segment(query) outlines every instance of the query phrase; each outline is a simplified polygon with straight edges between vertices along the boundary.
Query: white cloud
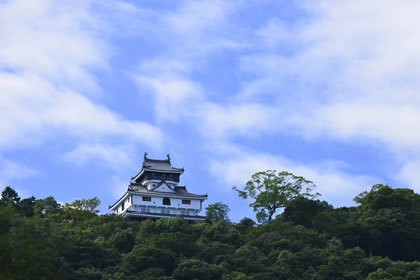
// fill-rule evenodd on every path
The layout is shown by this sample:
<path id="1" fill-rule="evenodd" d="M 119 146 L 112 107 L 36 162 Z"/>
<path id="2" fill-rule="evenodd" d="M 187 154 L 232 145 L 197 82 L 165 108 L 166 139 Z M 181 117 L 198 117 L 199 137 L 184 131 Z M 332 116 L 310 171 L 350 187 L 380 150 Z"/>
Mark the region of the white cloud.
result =
<path id="1" fill-rule="evenodd" d="M 222 139 L 228 136 L 240 135 L 247 136 L 252 138 L 261 136 L 261 133 L 270 130 L 275 129 L 280 121 L 278 118 L 278 112 L 273 108 L 268 108 L 262 105 L 256 104 L 242 104 L 223 106 L 212 103 L 206 103 L 200 105 L 197 111 L 197 119 L 196 126 L 203 136 L 207 138 Z"/>
<path id="2" fill-rule="evenodd" d="M 367 138 L 389 144 L 392 149 L 407 148 L 419 149 L 419 126 L 415 120 L 419 118 L 420 104 L 420 84 L 417 77 L 420 73 L 420 56 L 417 50 L 420 46 L 420 32 L 416 27 L 420 22 L 415 12 L 420 6 L 417 2 L 408 2 L 403 5 L 390 1 L 371 1 L 367 3 L 359 1 L 347 1 L 339 4 L 333 1 L 326 0 L 317 2 L 306 2 L 306 10 L 312 16 L 312 20 L 292 26 L 293 33 L 284 32 L 282 22 L 278 19 L 269 20 L 266 27 L 258 31 L 269 42 L 297 45 L 296 50 L 288 52 L 281 48 L 273 49 L 267 48 L 242 58 L 242 69 L 256 74 L 258 78 L 250 83 L 244 85 L 242 95 L 249 98 L 269 94 L 278 100 L 279 110 L 289 111 L 291 107 L 297 109 L 287 115 L 284 123 L 290 126 L 300 125 L 300 129 L 293 129 L 306 136 L 317 137 L 325 134 L 342 140 Z"/>
<path id="3" fill-rule="evenodd" d="M 82 138 L 90 138 L 112 136 L 123 136 L 123 140 L 136 141 L 141 141 L 150 145 L 160 145 L 162 138 L 160 130 L 149 124 L 139 121 L 129 121 L 125 120 L 102 105 L 94 104 L 85 97 L 69 90 L 61 90 L 56 88 L 47 81 L 31 74 L 16 75 L 12 74 L 0 73 L 0 89 L 3 94 L 0 100 L 0 107 L 4 115 L 0 122 L 1 135 L 0 144 L 4 146 L 23 144 L 34 141 L 28 134 L 41 134 L 53 129 Z"/>
<path id="4" fill-rule="evenodd" d="M 195 33 L 201 32 L 208 28 L 213 28 L 218 25 L 213 24 L 216 22 L 224 21 L 226 14 L 229 10 L 231 5 L 226 1 L 218 1 L 184 1 L 176 11 L 168 14 L 164 19 L 168 26 L 169 26 L 181 34 L 190 33 Z M 196 34 L 191 35 L 196 36 Z"/>
<path id="5" fill-rule="evenodd" d="M 257 137 L 263 132 L 275 130 L 282 121 L 280 114 L 277 109 L 255 103 L 240 103 L 228 105 L 220 105 L 212 102 L 207 98 L 206 93 L 201 85 L 185 77 L 174 74 L 161 74 L 163 75 L 150 77 L 138 75 L 135 78 L 140 91 L 152 92 L 155 102 L 155 112 L 159 120 L 172 121 L 186 120 L 206 138 L 220 139 L 238 135 L 252 137 Z"/>
<path id="6" fill-rule="evenodd" d="M 29 177 L 36 176 L 39 172 L 25 164 L 14 161 L 5 158 L 0 156 L 0 193 L 6 186 L 10 186 L 17 191 L 20 197 L 24 198 L 29 196 L 27 191 L 21 188 L 19 183 L 23 180 Z"/>
<path id="7" fill-rule="evenodd" d="M 290 44 L 294 37 L 292 31 L 288 29 L 283 22 L 278 19 L 274 18 L 268 21 L 267 25 L 257 31 L 257 35 L 262 39 L 265 44 L 264 47 L 277 47 L 282 44 Z"/>
<path id="8" fill-rule="evenodd" d="M 408 161 L 404 163 L 402 167 L 396 176 L 404 185 L 399 186 L 409 188 L 414 190 L 418 193 L 420 193 L 420 172 L 419 174 L 420 166 L 420 160 L 416 160 L 414 159 Z"/>
<path id="9" fill-rule="evenodd" d="M 5 158 L 0 158 L 0 176 L 2 180 L 2 184 L 3 184 L 16 179 L 21 179 L 27 177 L 36 175 L 38 173 L 34 169 L 22 164 L 9 160 Z"/>
<path id="10" fill-rule="evenodd" d="M 133 164 L 134 159 L 129 156 L 132 154 L 127 147 L 120 147 L 107 144 L 103 145 L 99 144 L 82 144 L 73 150 L 67 153 L 62 156 L 63 160 L 73 163 L 73 164 L 84 165 L 88 162 L 93 160 L 93 161 L 110 166 L 116 169 L 121 169 L 126 168 Z"/>
<path id="11" fill-rule="evenodd" d="M 155 16 L 149 19 L 154 23 L 147 31 L 147 35 L 142 33 L 141 36 L 150 36 L 157 39 L 162 43 L 163 48 L 155 58 L 148 58 L 141 61 L 139 67 L 132 74 L 139 88 L 140 93 L 148 92 L 153 94 L 155 101 L 155 111 L 159 120 L 171 121 L 184 119 L 195 120 L 200 118 L 201 110 L 207 110 L 211 105 L 206 95 L 212 94 L 204 90 L 205 85 L 200 84 L 195 78 L 191 76 L 192 72 L 205 68 L 210 55 L 226 50 L 238 50 L 248 46 L 237 36 L 235 28 L 229 23 L 229 17 L 241 3 L 220 0 L 214 1 L 186 1 L 180 2 L 172 11 L 155 11 Z M 139 33 L 144 31 L 140 26 Z M 197 120 L 198 126 L 202 123 Z"/>
<path id="12" fill-rule="evenodd" d="M 410 184 L 416 190 L 415 184 L 419 184 L 416 168 L 420 152 L 420 124 L 420 84 L 417 78 L 420 74 L 420 31 L 416 26 L 420 25 L 420 20 L 416 13 L 420 6 L 418 2 L 411 1 L 403 4 L 392 1 L 351 1 L 339 2 L 325 0 L 305 2 L 304 7 L 310 18 L 291 25 L 278 18 L 269 19 L 265 27 L 255 31 L 262 40 L 253 51 L 241 57 L 241 71 L 255 75 L 255 80 L 244 82 L 237 99 L 244 101 L 270 99 L 276 104 L 282 120 L 279 125 L 284 133 L 293 133 L 309 139 L 321 139 L 325 137 L 347 143 L 355 141 L 379 145 L 385 144 L 395 157 L 389 165 L 402 166 L 398 175 L 390 177 Z"/>
<path id="13" fill-rule="evenodd" d="M 186 1 L 181 7 L 170 13 L 163 13 L 161 20 L 156 20 L 156 29 L 165 49 L 158 53 L 157 58 L 142 62 L 143 67 L 136 75 L 138 84 L 152 88 L 156 99 L 156 112 L 168 120 L 170 116 L 177 116 L 177 120 L 186 119 L 198 130 L 205 139 L 220 144 L 235 146 L 232 139 L 236 136 L 247 137 L 280 133 L 284 135 L 293 134 L 312 139 L 330 138 L 343 143 L 350 143 L 354 140 L 364 142 L 385 144 L 404 162 L 412 157 L 411 152 L 419 153 L 420 136 L 418 123 L 420 108 L 420 85 L 418 81 L 420 57 L 418 50 L 420 46 L 417 11 L 420 5 L 416 2 L 398 3 L 391 1 L 349 1 L 337 3 L 331 0 L 307 1 L 303 4 L 308 15 L 302 22 L 286 22 L 279 18 L 268 18 L 265 27 L 251 30 L 244 20 L 244 26 L 234 25 L 232 17 L 240 5 L 235 2 L 219 1 L 215 3 Z M 320 169 L 321 160 L 312 164 L 302 164 L 264 154 L 255 155 L 251 152 L 248 157 L 244 155 L 233 162 L 245 162 L 249 171 L 248 178 L 260 165 L 271 169 L 273 165 L 306 174 L 320 185 L 320 189 L 338 201 L 345 197 L 353 197 L 360 191 L 367 189 L 373 182 L 372 178 L 347 174 L 336 166 Z M 193 73 L 213 58 L 213 53 L 229 50 L 234 61 L 240 61 L 239 69 L 230 61 L 225 64 L 238 72 L 241 90 L 236 92 L 210 93 L 206 85 L 196 82 Z M 232 170 L 224 178 L 228 181 L 244 173 Z M 213 164 L 229 164 L 222 154 Z"/>
<path id="14" fill-rule="evenodd" d="M 30 145 L 42 142 L 44 138 L 57 134 L 70 135 L 74 140 L 86 143 L 77 148 L 71 156 L 85 160 L 88 155 L 96 157 L 103 156 L 106 161 L 109 154 L 92 149 L 104 143 L 111 149 L 112 138 L 118 137 L 120 144 L 124 143 L 129 146 L 140 143 L 156 148 L 162 144 L 163 139 L 162 132 L 156 127 L 140 120 L 128 120 L 108 108 L 93 98 L 100 88 L 91 69 L 109 70 L 110 51 L 111 47 L 108 40 L 114 31 L 108 26 L 104 17 L 109 11 L 102 10 L 103 14 L 92 11 L 95 1 L 62 1 L 58 2 L 42 0 L 28 2 L 19 0 L 0 3 L 0 36 L 2 40 L 0 47 L 0 108 L 2 115 L 0 122 L 0 149 Z M 125 11 L 131 15 L 130 6 L 117 2 L 107 8 L 119 6 L 118 12 L 120 16 Z M 80 155 L 85 150 L 86 155 Z M 120 155 L 121 161 L 125 155 Z"/>
<path id="15" fill-rule="evenodd" d="M 159 53 L 158 58 L 153 58 L 141 62 L 139 67 L 133 75 L 141 93 L 147 92 L 152 93 L 155 101 L 155 112 L 159 120 L 172 121 L 185 120 L 201 133 L 204 137 L 217 139 L 237 134 L 255 137 L 258 132 L 269 130 L 268 126 L 274 126 L 269 117 L 277 117 L 276 110 L 257 104 L 242 102 L 232 105 L 223 105 L 212 102 L 210 97 L 216 94 L 208 91 L 205 85 L 198 82 L 191 74 L 207 63 L 211 58 L 212 54 L 225 50 L 237 50 L 249 47 L 245 39 L 237 34 L 238 28 L 229 22 L 230 17 L 241 6 L 241 2 L 217 1 L 184 1 L 173 11 L 166 13 L 162 13 L 161 18 L 156 20 L 155 32 L 159 33 L 166 49 Z"/>
<path id="16" fill-rule="evenodd" d="M 420 146 L 420 123 L 416 120 L 420 120 L 420 107 L 410 104 L 372 104 L 360 102 L 338 103 L 327 106 L 316 112 L 311 115 L 311 120 L 306 119 L 307 116 L 303 117 L 301 125 L 310 134 L 317 134 L 323 131 L 336 137 L 343 139 L 355 138 L 369 140 L 380 140 L 396 150 L 406 149 L 417 150 Z M 298 116 L 295 121 L 298 122 Z"/>
<path id="17" fill-rule="evenodd" d="M 239 2 L 226 1 L 222 0 L 212 1 L 207 0 L 203 1 L 192 1 L 188 0 L 183 2 L 178 9 L 166 15 L 162 19 L 162 23 L 165 28 L 172 31 L 168 34 L 172 39 L 175 34 L 178 46 L 175 46 L 176 53 L 185 57 L 197 56 L 199 54 L 218 51 L 222 49 L 241 49 L 247 45 L 235 39 L 236 35 L 231 28 L 228 18 L 231 13 L 235 11 L 240 4 Z"/>
<path id="18" fill-rule="evenodd" d="M 61 1 L 59 5 L 50 0 L 26 1 L 17 0 L 0 3 L 0 37 L 3 38 L 0 47 L 0 67 L 12 68 L 14 72 L 27 72 L 60 82 L 71 82 L 73 86 L 83 85 L 90 88 L 97 86 L 95 81 L 88 71 L 91 67 L 107 67 L 106 59 L 109 55 L 105 43 L 95 34 L 95 30 L 100 27 L 100 21 L 88 13 L 90 1 Z"/>
<path id="19" fill-rule="evenodd" d="M 143 90 L 149 91 L 154 95 L 155 101 L 155 111 L 159 119 L 173 121 L 178 120 L 182 117 L 191 115 L 192 106 L 202 97 L 202 89 L 198 84 L 184 77 L 174 74 L 163 74 L 161 75 L 151 77 L 138 75 L 135 78 L 141 92 Z"/>
<path id="20" fill-rule="evenodd" d="M 379 182 L 370 176 L 351 175 L 340 170 L 343 166 L 343 162 L 322 161 L 310 164 L 305 164 L 289 160 L 280 156 L 276 156 L 262 153 L 240 152 L 231 157 L 226 157 L 222 159 L 215 159 L 211 161 L 211 170 L 214 175 L 222 179 L 229 188 L 233 186 L 242 187 L 251 177 L 251 175 L 259 171 L 272 170 L 283 171 L 289 171 L 296 175 L 303 176 L 307 179 L 313 181 L 317 186 L 316 191 L 320 193 L 322 199 L 334 204 L 334 206 L 342 206 L 352 204 L 352 199 L 361 192 L 369 189 L 372 184 Z"/>
<path id="21" fill-rule="evenodd" d="M 318 9 L 320 17 L 304 30 L 305 41 L 312 42 L 302 57 L 308 62 L 315 61 L 312 67 L 316 67 L 329 76 L 328 86 L 329 102 L 311 115 L 308 120 L 309 126 L 319 123 L 327 124 L 320 130 L 340 136 L 371 137 L 397 147 L 418 148 L 420 134 L 416 132 L 420 127 L 415 120 L 419 118 L 420 104 L 420 85 L 416 78 L 420 73 L 420 56 L 417 50 L 420 46 L 419 31 L 415 27 L 420 21 L 414 11 L 420 7 L 419 3 L 414 2 L 404 5 L 399 5 L 391 1 L 374 1 L 362 7 L 354 3 L 341 6 L 325 1 Z M 304 72 L 308 79 L 315 76 L 310 72 Z"/>
<path id="22" fill-rule="evenodd" d="M 129 181 L 126 178 L 124 179 L 117 176 L 114 176 L 111 178 L 110 185 L 108 186 L 112 193 L 115 199 L 119 199 L 127 190 Z"/>

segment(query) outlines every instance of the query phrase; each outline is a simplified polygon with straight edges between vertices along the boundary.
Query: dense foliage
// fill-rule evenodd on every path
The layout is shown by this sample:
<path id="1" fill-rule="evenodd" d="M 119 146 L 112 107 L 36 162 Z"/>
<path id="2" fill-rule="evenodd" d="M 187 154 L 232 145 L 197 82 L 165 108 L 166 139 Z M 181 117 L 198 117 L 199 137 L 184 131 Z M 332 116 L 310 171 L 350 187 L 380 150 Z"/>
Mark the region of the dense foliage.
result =
<path id="1" fill-rule="evenodd" d="M 395 189 L 382 185 L 374 185 L 371 190 L 356 197 L 357 207 L 334 208 L 326 202 L 300 197 L 290 201 L 282 214 L 274 218 L 272 222 L 257 225 L 252 219 L 244 218 L 238 223 L 231 223 L 225 214 L 228 209 L 221 204 L 208 208 L 211 212 L 207 222 L 186 222 L 182 218 L 139 221 L 131 220 L 114 215 L 98 215 L 95 209 L 99 202 L 96 198 L 77 201 L 62 207 L 51 197 L 38 200 L 33 197 L 21 199 L 12 188 L 5 188 L 0 201 L 0 279 L 158 279 L 162 280 L 181 279 L 220 279 L 229 280 L 260 279 L 420 279 L 420 196 L 409 189 Z"/>
<path id="2" fill-rule="evenodd" d="M 278 210 L 287 206 L 292 201 L 299 197 L 315 199 L 319 194 L 317 193 L 313 193 L 315 186 L 312 181 L 308 180 L 301 176 L 297 176 L 287 171 L 282 171 L 278 173 L 276 170 L 268 170 L 266 171 L 258 172 L 253 175 L 242 190 L 237 187 L 233 187 L 233 190 L 237 191 L 239 196 L 245 199 L 250 198 L 252 201 L 249 206 L 256 212 L 256 217 L 259 223 L 271 222 L 274 215 Z"/>

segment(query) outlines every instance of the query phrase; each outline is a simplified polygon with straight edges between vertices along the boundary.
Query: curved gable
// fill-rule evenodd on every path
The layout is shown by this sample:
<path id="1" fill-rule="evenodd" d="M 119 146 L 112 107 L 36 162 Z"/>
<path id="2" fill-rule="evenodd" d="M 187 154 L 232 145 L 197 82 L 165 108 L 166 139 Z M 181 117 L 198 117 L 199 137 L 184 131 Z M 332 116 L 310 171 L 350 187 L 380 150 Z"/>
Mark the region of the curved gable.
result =
<path id="1" fill-rule="evenodd" d="M 174 189 L 171 186 L 164 182 L 163 182 L 156 187 L 151 190 L 153 191 L 162 192 L 175 193 Z"/>

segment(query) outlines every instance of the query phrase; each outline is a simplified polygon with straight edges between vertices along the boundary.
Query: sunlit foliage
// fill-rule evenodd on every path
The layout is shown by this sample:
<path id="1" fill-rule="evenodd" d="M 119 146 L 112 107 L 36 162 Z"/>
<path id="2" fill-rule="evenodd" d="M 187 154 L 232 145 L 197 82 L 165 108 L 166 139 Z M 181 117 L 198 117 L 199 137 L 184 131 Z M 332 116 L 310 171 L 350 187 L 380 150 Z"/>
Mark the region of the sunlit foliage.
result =
<path id="1" fill-rule="evenodd" d="M 79 200 L 62 206 L 52 197 L 37 199 L 33 197 L 23 199 L 10 187 L 5 189 L 0 200 L 0 279 L 156 279 L 160 280 L 217 279 L 223 280 L 322 279 L 420 279 L 420 196 L 409 189 L 396 189 L 382 185 L 374 185 L 372 189 L 356 197 L 357 207 L 334 208 L 325 201 L 314 200 L 300 196 L 287 203 L 284 211 L 269 223 L 256 224 L 251 218 L 244 218 L 238 223 L 229 222 L 226 205 L 218 204 L 207 209 L 216 212 L 208 222 L 188 222 L 181 218 L 139 221 L 131 220 L 114 215 L 99 215 L 96 209 L 100 202 L 97 198 Z"/>

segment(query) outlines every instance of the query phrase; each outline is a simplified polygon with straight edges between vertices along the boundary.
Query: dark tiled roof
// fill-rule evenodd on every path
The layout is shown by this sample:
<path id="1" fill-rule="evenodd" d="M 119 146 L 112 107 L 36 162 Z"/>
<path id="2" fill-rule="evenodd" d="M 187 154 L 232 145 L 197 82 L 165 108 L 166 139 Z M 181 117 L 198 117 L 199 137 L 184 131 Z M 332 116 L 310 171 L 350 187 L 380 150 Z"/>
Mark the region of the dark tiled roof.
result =
<path id="1" fill-rule="evenodd" d="M 176 173 L 182 174 L 184 172 L 184 168 L 176 168 L 172 166 L 170 160 L 169 155 L 168 154 L 168 159 L 164 160 L 160 160 L 147 158 L 147 153 L 145 153 L 144 159 L 143 163 L 142 168 L 139 172 L 139 173 L 132 177 L 130 178 L 133 179 L 138 179 L 141 174 L 145 171 L 163 172 L 163 173 L 167 172 Z"/>
<path id="2" fill-rule="evenodd" d="M 186 186 L 175 186 L 174 190 L 175 190 L 176 193 L 182 194 L 186 193 L 184 194 L 188 194 L 187 189 L 186 191 Z"/>
<path id="3" fill-rule="evenodd" d="M 178 186 L 174 187 L 175 193 L 167 192 L 162 192 L 150 190 L 145 186 L 143 185 L 134 185 L 133 189 L 130 185 L 129 190 L 134 192 L 137 193 L 142 193 L 151 195 L 156 194 L 160 195 L 177 196 L 185 196 L 201 198 L 206 198 L 208 194 L 204 195 L 199 195 L 190 193 L 187 191 L 185 186 Z"/>
<path id="4" fill-rule="evenodd" d="M 145 157 L 144 160 L 143 165 L 143 169 L 149 169 L 161 171 L 171 171 L 182 172 L 185 170 L 182 168 L 178 168 L 172 167 L 171 162 L 170 164 L 170 159 L 164 160 L 148 159 L 150 158 Z"/>

